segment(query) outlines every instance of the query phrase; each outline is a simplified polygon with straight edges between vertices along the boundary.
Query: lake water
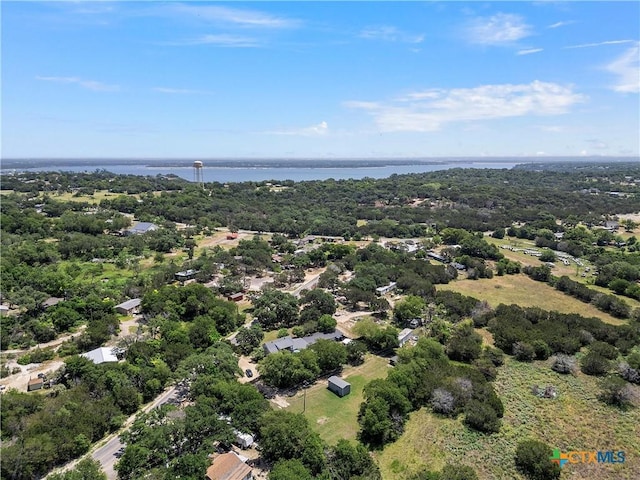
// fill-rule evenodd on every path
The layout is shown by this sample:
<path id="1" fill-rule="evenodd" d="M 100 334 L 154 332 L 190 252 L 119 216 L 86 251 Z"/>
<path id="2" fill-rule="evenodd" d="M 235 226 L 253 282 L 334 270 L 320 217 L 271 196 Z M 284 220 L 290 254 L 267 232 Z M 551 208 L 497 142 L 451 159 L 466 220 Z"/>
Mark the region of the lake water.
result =
<path id="1" fill-rule="evenodd" d="M 205 165 L 202 171 L 204 182 L 218 182 L 267 181 L 271 180 L 278 181 L 290 180 L 299 181 L 334 179 L 386 178 L 394 174 L 420 173 L 457 168 L 500 169 L 509 169 L 522 162 L 494 161 L 479 161 L 463 161 L 413 164 L 408 162 L 400 164 L 384 163 L 372 166 L 370 162 L 356 163 L 342 162 L 337 166 L 326 165 L 314 167 L 311 163 L 293 162 L 286 166 L 271 166 L 266 162 L 262 164 L 247 166 L 214 165 L 210 166 Z M 152 164 L 148 165 L 143 164 L 119 163 L 80 165 L 57 162 L 53 164 L 45 164 L 23 168 L 17 166 L 3 165 L 2 173 L 6 174 L 15 171 L 41 171 L 92 172 L 103 169 L 116 174 L 124 174 L 150 176 L 173 174 L 190 181 L 194 181 L 194 170 L 191 164 L 187 166 Z"/>

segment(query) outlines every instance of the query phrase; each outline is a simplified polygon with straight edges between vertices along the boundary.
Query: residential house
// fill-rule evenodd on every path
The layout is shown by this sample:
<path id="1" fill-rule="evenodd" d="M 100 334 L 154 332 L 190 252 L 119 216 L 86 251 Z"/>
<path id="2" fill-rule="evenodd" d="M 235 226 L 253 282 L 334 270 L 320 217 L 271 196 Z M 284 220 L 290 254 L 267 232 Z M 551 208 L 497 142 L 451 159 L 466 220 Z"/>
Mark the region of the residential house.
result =
<path id="1" fill-rule="evenodd" d="M 183 283 L 194 279 L 199 272 L 198 270 L 190 269 L 186 270 L 175 273 L 175 279 Z"/>
<path id="2" fill-rule="evenodd" d="M 288 350 L 293 352 L 305 349 L 310 345 L 321 339 L 340 341 L 344 338 L 344 334 L 338 330 L 335 330 L 331 333 L 320 333 L 318 332 L 308 336 L 300 338 L 294 338 L 287 336 L 268 342 L 263 345 L 266 354 L 275 353 L 284 350 Z"/>
<path id="3" fill-rule="evenodd" d="M 407 341 L 411 338 L 413 331 L 411 328 L 404 328 L 398 335 L 398 341 L 400 346 L 402 346 L 407 343 Z"/>
<path id="4" fill-rule="evenodd" d="M 392 282 L 387 285 L 382 287 L 380 287 L 376 288 L 376 294 L 381 296 L 386 294 L 390 292 L 395 289 L 397 285 L 396 282 Z"/>
<path id="5" fill-rule="evenodd" d="M 331 376 L 328 380 L 328 389 L 340 397 L 344 397 L 350 393 L 351 384 L 347 382 L 341 378 L 337 376 Z"/>
<path id="6" fill-rule="evenodd" d="M 0 316 L 4 316 L 8 314 L 10 309 L 9 306 L 3 304 L 1 305 L 0 306 Z"/>
<path id="7" fill-rule="evenodd" d="M 253 480 L 252 470 L 234 451 L 219 455 L 215 458 L 212 465 L 206 470 L 206 480 Z"/>
<path id="8" fill-rule="evenodd" d="M 55 297 L 49 297 L 49 298 L 45 300 L 42 304 L 42 308 L 45 309 L 52 307 L 64 300 L 63 298 Z"/>
<path id="9" fill-rule="evenodd" d="M 88 352 L 79 355 L 90 360 L 95 364 L 99 364 L 109 362 L 118 362 L 118 359 L 114 353 L 112 348 L 100 347 Z"/>
<path id="10" fill-rule="evenodd" d="M 134 299 L 128 300 L 115 306 L 115 310 L 122 315 L 133 315 L 139 313 L 141 303 L 141 299 L 136 298 Z"/>
<path id="11" fill-rule="evenodd" d="M 239 292 L 238 293 L 234 293 L 228 296 L 228 300 L 236 302 L 242 301 L 244 297 L 243 293 Z"/>
<path id="12" fill-rule="evenodd" d="M 158 226 L 150 222 L 136 222 L 133 226 L 128 229 L 124 230 L 124 235 L 133 235 L 144 234 L 158 229 Z"/>

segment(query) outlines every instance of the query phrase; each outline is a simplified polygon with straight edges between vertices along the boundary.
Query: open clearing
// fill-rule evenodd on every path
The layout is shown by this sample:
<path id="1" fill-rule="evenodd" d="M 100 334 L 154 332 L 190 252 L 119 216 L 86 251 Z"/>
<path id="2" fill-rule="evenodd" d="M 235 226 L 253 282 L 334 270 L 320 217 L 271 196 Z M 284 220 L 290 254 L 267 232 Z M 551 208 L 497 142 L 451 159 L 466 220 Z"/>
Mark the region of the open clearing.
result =
<path id="1" fill-rule="evenodd" d="M 546 362 L 522 363 L 508 358 L 494 384 L 497 392 L 505 406 L 503 425 L 499 433 L 492 435 L 485 435 L 467 429 L 459 419 L 455 420 L 432 415 L 425 409 L 412 413 L 401 438 L 376 455 L 384 478 L 403 479 L 424 467 L 438 471 L 445 463 L 464 464 L 473 467 L 481 479 L 494 480 L 524 479 L 515 469 L 513 460 L 518 441 L 531 438 L 538 439 L 562 451 L 585 450 L 626 451 L 626 462 L 621 464 L 571 464 L 564 468 L 562 478 L 601 480 L 609 479 L 626 480 L 640 479 L 640 407 L 624 412 L 597 401 L 597 379 L 582 374 L 562 376 L 552 371 Z M 544 399 L 534 396 L 530 390 L 533 385 L 556 387 L 559 396 L 555 399 Z"/>
<path id="2" fill-rule="evenodd" d="M 523 274 L 514 275 L 496 276 L 491 279 L 467 280 L 456 280 L 445 285 L 437 285 L 438 290 L 452 290 L 475 298 L 479 300 L 486 300 L 493 308 L 501 304 L 517 304 L 523 307 L 537 307 L 550 311 L 557 311 L 561 313 L 575 313 L 587 317 L 596 317 L 607 323 L 619 325 L 625 322 L 601 311 L 590 304 L 582 302 L 553 288 L 545 283 L 535 281 Z"/>
<path id="3" fill-rule="evenodd" d="M 328 444 L 333 445 L 340 439 L 355 440 L 359 429 L 357 418 L 358 412 L 363 399 L 363 387 L 373 379 L 386 377 L 388 369 L 388 359 L 368 354 L 363 365 L 352 367 L 345 367 L 341 377 L 351 384 L 351 394 L 341 398 L 327 389 L 327 379 L 320 380 L 306 391 L 306 408 L 304 414 L 312 427 Z M 303 413 L 305 392 L 301 391 L 288 400 L 289 405 L 288 410 L 294 413 Z"/>

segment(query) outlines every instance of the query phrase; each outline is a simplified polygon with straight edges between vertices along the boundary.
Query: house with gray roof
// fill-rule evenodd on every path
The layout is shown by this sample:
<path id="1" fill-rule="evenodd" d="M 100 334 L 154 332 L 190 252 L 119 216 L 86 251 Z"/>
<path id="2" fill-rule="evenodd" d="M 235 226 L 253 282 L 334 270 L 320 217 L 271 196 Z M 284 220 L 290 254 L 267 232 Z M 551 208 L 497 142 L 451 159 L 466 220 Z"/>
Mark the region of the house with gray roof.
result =
<path id="1" fill-rule="evenodd" d="M 136 222 L 133 226 L 123 232 L 126 235 L 131 235 L 144 234 L 158 229 L 158 226 L 150 222 Z"/>
<path id="2" fill-rule="evenodd" d="M 133 315 L 139 313 L 141 303 L 141 299 L 136 298 L 134 299 L 128 300 L 115 306 L 115 310 L 122 315 Z"/>
<path id="3" fill-rule="evenodd" d="M 334 330 L 334 332 L 328 333 L 322 333 L 318 332 L 308 336 L 300 338 L 294 338 L 287 336 L 271 341 L 263 343 L 263 348 L 266 354 L 275 353 L 285 350 L 288 350 L 292 352 L 303 350 L 320 339 L 339 341 L 343 339 L 344 337 L 343 333 L 338 330 Z"/>

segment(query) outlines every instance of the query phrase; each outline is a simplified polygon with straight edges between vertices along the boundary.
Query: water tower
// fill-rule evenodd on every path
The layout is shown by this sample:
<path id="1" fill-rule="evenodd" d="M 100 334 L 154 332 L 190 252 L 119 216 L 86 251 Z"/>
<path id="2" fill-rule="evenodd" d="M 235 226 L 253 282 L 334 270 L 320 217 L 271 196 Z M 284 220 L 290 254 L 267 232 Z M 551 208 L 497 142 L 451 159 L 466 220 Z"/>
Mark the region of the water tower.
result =
<path id="1" fill-rule="evenodd" d="M 193 165 L 194 173 L 194 181 L 195 183 L 201 185 L 204 189 L 203 172 L 203 162 L 201 161 L 194 161 Z"/>

